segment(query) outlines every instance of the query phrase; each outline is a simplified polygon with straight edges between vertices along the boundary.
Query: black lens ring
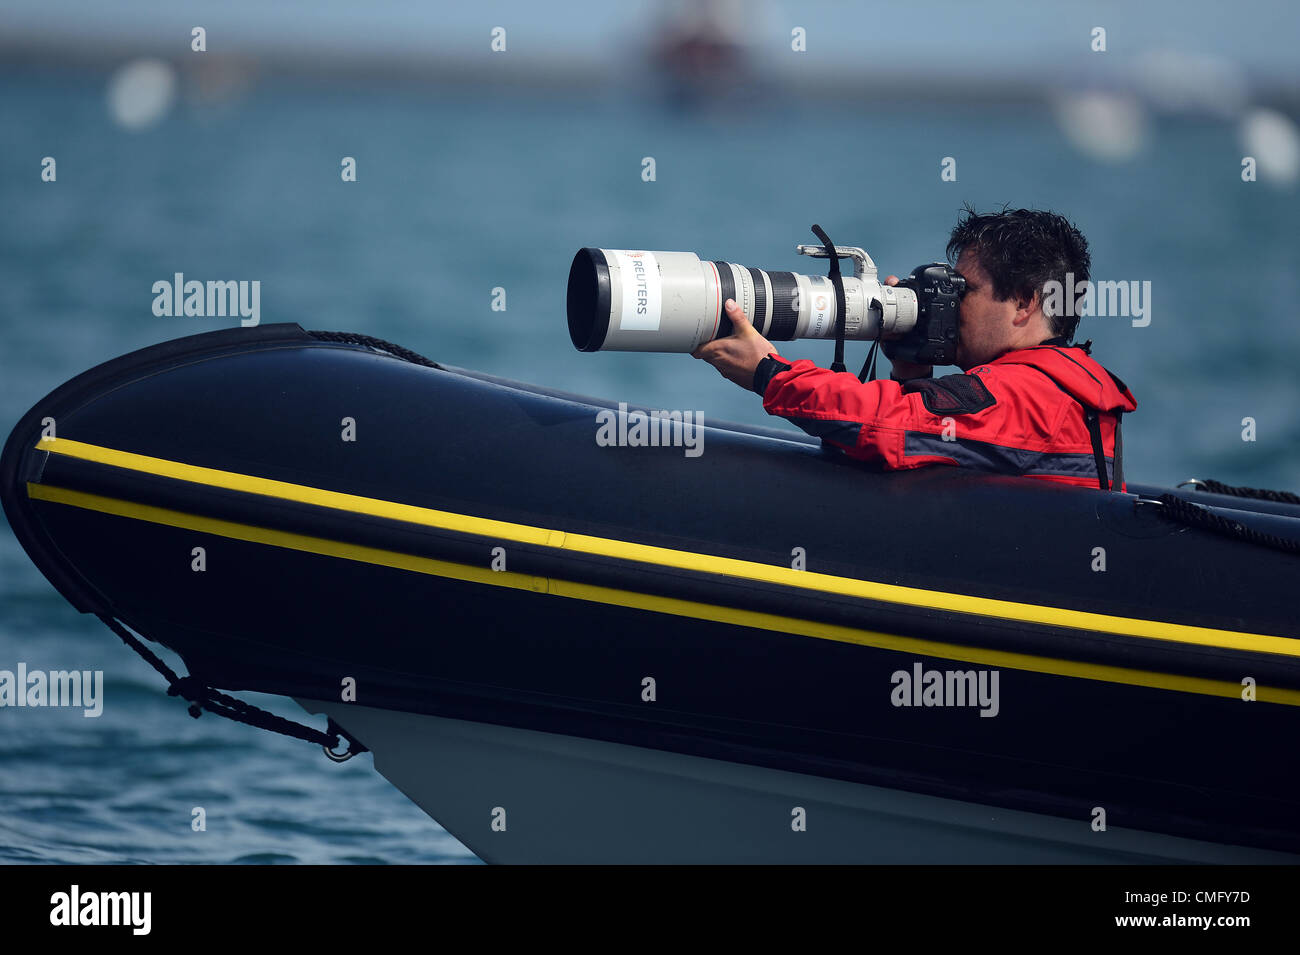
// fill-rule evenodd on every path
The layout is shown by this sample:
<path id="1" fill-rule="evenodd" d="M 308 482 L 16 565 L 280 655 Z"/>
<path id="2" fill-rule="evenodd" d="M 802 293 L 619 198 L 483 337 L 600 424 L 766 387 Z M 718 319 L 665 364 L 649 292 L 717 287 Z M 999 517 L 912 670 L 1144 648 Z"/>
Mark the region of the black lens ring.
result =
<path id="1" fill-rule="evenodd" d="M 576 253 L 570 269 L 566 297 L 568 327 L 572 342 L 577 349 L 584 352 L 594 352 L 602 349 L 607 334 L 612 311 L 611 283 L 608 266 L 603 250 L 592 248 L 583 248 Z"/>
<path id="2" fill-rule="evenodd" d="M 794 272 L 768 272 L 772 287 L 772 317 L 769 330 L 766 336 L 771 340 L 786 341 L 793 340 L 797 328 L 798 314 L 793 305 L 798 292 L 798 286 Z"/>
<path id="3" fill-rule="evenodd" d="M 711 263 L 716 267 L 719 279 L 719 320 L 715 339 L 730 336 L 733 331 L 733 325 L 726 313 L 725 302 L 736 297 L 734 276 L 729 263 L 722 261 L 716 261 Z"/>
<path id="4" fill-rule="evenodd" d="M 750 267 L 746 267 L 751 277 L 754 288 L 754 312 L 753 323 L 756 329 L 763 333 L 766 319 L 767 292 L 762 270 Z"/>

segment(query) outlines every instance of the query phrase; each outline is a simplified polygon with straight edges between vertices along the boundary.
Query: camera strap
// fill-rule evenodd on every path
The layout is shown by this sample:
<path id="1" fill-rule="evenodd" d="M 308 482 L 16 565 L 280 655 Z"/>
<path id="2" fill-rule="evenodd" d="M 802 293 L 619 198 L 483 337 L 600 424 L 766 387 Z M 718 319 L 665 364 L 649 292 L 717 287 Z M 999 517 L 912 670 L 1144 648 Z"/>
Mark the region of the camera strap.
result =
<path id="1" fill-rule="evenodd" d="M 835 326 L 835 351 L 831 370 L 835 372 L 847 372 L 844 362 L 844 353 L 846 322 L 846 301 L 839 261 L 836 249 L 824 230 L 817 224 L 813 224 L 812 231 L 822 243 L 830 263 L 828 273 L 828 277 L 832 283 L 835 291 L 837 310 Z"/>
<path id="2" fill-rule="evenodd" d="M 881 341 L 879 336 L 873 342 L 867 357 L 861 371 L 858 376 L 860 382 L 875 381 L 877 372 L 876 369 L 876 364 Z"/>

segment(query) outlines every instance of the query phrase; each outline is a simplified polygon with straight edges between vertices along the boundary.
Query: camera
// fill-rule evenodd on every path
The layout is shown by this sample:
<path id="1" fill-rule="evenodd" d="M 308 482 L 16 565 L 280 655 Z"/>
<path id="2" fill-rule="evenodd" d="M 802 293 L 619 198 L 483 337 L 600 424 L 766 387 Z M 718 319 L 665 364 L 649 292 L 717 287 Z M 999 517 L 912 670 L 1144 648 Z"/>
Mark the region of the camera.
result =
<path id="1" fill-rule="evenodd" d="M 918 319 L 911 329 L 900 338 L 883 340 L 882 347 L 886 357 L 926 365 L 948 365 L 956 363 L 956 352 L 959 339 L 959 307 L 966 290 L 966 279 L 944 262 L 917 266 L 906 279 L 901 280 L 895 288 L 907 288 L 915 295 L 918 303 Z"/>
<path id="2" fill-rule="evenodd" d="M 704 343 L 732 334 L 732 324 L 723 307 L 726 299 L 734 299 L 757 330 L 771 341 L 835 338 L 839 309 L 837 291 L 831 277 L 753 268 L 729 262 L 701 260 L 695 253 L 583 248 L 573 258 L 567 285 L 567 316 L 571 340 L 579 351 L 692 352 Z M 834 246 L 834 255 L 852 261 L 852 274 L 841 277 L 844 305 L 843 337 L 847 340 L 882 340 L 887 356 L 928 364 L 951 364 L 956 357 L 958 305 L 965 290 L 965 279 L 943 262 L 920 266 L 895 287 L 881 284 L 874 262 L 861 247 Z M 828 258 L 828 245 L 798 245 L 799 254 Z"/>

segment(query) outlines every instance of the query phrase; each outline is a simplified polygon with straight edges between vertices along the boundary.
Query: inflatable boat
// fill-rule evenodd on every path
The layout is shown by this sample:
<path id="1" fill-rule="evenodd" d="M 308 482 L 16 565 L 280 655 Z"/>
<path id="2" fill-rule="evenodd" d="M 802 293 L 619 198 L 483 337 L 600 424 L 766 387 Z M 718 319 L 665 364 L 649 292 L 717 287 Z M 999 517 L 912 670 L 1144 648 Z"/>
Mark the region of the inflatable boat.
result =
<path id="1" fill-rule="evenodd" d="M 793 429 L 701 424 L 696 454 L 674 441 L 599 440 L 612 418 L 652 412 L 444 366 L 378 340 L 281 324 L 199 334 L 134 352 L 81 374 L 38 402 L 13 430 L 0 461 L 0 489 L 10 526 L 36 565 L 76 610 L 98 615 L 158 668 L 195 714 L 207 710 L 352 752 L 373 751 L 375 768 L 482 859 L 494 862 L 1293 862 L 1300 858 L 1300 806 L 1295 753 L 1300 733 L 1300 626 L 1295 595 L 1300 505 L 1132 484 L 1124 494 L 941 468 L 882 474 L 827 451 Z M 285 695 L 306 708 L 305 727 L 264 714 L 228 695 L 243 690 Z M 1173 519 L 1180 503 L 1232 532 Z M 174 650 L 189 672 L 174 674 L 149 644 Z"/>

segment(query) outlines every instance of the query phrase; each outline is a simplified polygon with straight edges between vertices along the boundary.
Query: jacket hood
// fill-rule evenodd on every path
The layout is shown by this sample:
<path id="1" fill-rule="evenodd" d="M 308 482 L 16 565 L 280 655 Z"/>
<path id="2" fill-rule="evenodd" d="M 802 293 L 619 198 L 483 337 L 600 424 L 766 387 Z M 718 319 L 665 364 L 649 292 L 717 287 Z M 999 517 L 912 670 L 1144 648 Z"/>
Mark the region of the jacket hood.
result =
<path id="1" fill-rule="evenodd" d="M 1011 351 L 988 364 L 993 365 L 1019 364 L 1032 366 L 1052 379 L 1058 386 L 1084 405 L 1100 412 L 1131 412 L 1137 409 L 1136 401 L 1127 386 L 1092 358 L 1084 346 L 1042 345 Z"/>

